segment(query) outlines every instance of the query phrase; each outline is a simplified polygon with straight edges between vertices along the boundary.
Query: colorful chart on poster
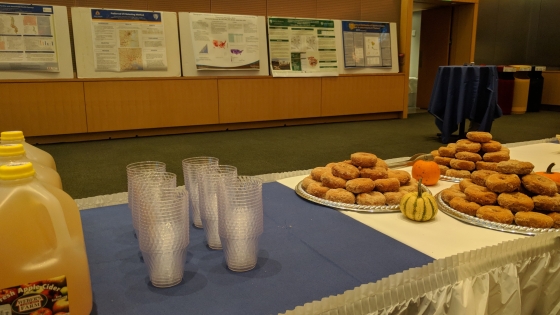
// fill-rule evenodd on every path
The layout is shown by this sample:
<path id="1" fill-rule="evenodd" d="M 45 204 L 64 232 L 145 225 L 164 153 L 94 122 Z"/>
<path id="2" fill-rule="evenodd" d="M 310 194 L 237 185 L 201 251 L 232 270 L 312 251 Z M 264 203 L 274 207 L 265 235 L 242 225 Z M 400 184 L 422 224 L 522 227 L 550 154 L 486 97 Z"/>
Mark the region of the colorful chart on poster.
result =
<path id="1" fill-rule="evenodd" d="M 51 6 L 0 3 L 0 71 L 36 71 L 59 72 L 58 58 L 57 53 L 53 15 L 53 7 Z"/>
<path id="2" fill-rule="evenodd" d="M 197 70 L 259 70 L 260 66 L 259 51 L 259 42 L 257 16 L 228 15 L 223 14 L 190 13 L 189 18 L 191 25 L 192 48 L 194 53 Z"/>
<path id="3" fill-rule="evenodd" d="M 155 12 L 91 9 L 93 50 L 95 71 L 106 72 L 141 71 L 167 70 L 167 55 L 163 21 L 161 12 Z"/>
<path id="4" fill-rule="evenodd" d="M 355 21 L 342 21 L 342 27 L 344 54 L 344 68 L 367 67 L 392 67 L 391 46 L 390 23 Z"/>
<path id="5" fill-rule="evenodd" d="M 270 65 L 273 76 L 319 76 L 338 75 L 338 69 L 336 53 L 336 38 L 333 20 L 302 19 L 298 18 L 286 18 L 268 17 L 268 35 L 270 59 Z"/>

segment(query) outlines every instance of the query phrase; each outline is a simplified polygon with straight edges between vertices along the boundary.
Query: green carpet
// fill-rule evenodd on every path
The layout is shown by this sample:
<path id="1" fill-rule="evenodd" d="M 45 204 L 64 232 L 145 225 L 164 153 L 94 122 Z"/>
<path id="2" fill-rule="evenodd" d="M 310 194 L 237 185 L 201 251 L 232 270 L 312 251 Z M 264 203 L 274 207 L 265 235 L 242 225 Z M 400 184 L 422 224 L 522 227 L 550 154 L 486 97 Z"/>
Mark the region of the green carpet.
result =
<path id="1" fill-rule="evenodd" d="M 184 158 L 198 156 L 214 156 L 219 158 L 221 164 L 237 166 L 239 175 L 252 175 L 308 169 L 335 161 L 349 159 L 350 154 L 359 151 L 372 152 L 385 159 L 408 156 L 421 152 L 428 153 L 442 145 L 436 135 L 438 130 L 431 115 L 427 113 L 409 115 L 409 119 L 403 119 L 325 124 L 231 131 L 107 140 L 85 142 L 50 144 L 37 146 L 53 155 L 66 192 L 75 199 L 127 191 L 126 165 L 134 162 L 151 160 L 166 162 L 168 171 L 178 174 L 178 184 L 183 185 L 181 162 Z M 507 143 L 551 138 L 560 133 L 560 112 L 542 111 L 520 115 L 504 116 L 493 122 L 492 133 L 496 141 Z"/>

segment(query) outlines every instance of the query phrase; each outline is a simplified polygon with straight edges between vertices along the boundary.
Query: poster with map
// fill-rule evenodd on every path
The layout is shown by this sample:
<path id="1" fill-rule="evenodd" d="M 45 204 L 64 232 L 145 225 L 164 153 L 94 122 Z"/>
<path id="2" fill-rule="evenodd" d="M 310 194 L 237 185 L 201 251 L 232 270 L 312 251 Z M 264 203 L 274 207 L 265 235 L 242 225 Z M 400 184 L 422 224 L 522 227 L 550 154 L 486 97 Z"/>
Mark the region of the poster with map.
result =
<path id="1" fill-rule="evenodd" d="M 53 7 L 51 6 L 0 3 L 0 71 L 36 71 L 59 72 L 53 16 Z"/>
<path id="2" fill-rule="evenodd" d="M 344 62 L 345 68 L 372 67 L 392 67 L 391 40 L 390 27 L 390 23 L 355 21 L 342 21 L 342 27 L 344 54 Z"/>
<path id="3" fill-rule="evenodd" d="M 95 71 L 121 72 L 126 71 L 158 71 L 167 69 L 167 56 L 163 22 L 161 12 L 149 12 L 118 10 L 91 9 L 93 50 Z"/>

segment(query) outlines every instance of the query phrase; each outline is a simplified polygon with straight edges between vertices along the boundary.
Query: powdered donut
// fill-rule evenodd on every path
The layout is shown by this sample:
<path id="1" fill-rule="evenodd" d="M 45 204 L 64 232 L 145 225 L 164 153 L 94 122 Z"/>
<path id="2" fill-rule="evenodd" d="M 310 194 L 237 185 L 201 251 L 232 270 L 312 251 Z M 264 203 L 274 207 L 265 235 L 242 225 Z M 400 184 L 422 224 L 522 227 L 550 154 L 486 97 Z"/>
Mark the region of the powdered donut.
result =
<path id="1" fill-rule="evenodd" d="M 475 202 L 481 205 L 492 205 L 496 203 L 497 199 L 497 194 L 489 190 L 485 187 L 481 187 L 477 185 L 471 185 L 464 190 L 465 195 L 467 196 L 467 200 L 470 201 Z"/>
<path id="2" fill-rule="evenodd" d="M 510 192 L 514 192 L 520 187 L 521 181 L 517 175 L 513 174 L 503 174 L 497 173 L 499 174 L 493 174 L 487 177 L 486 182 L 486 187 L 490 190 L 497 193 Z"/>
<path id="3" fill-rule="evenodd" d="M 309 176 L 305 177 L 302 181 L 302 185 L 301 185 L 304 190 L 307 190 L 307 187 L 312 183 L 321 183 L 314 180 L 310 174 Z"/>
<path id="4" fill-rule="evenodd" d="M 449 157 L 454 158 L 456 153 L 456 145 L 452 145 L 454 146 L 449 146 L 445 147 L 443 146 L 438 149 L 439 156 L 444 157 Z"/>
<path id="5" fill-rule="evenodd" d="M 554 220 L 550 217 L 544 214 L 535 212 L 519 212 L 515 214 L 515 223 L 520 226 L 536 228 L 551 228 L 554 224 Z"/>
<path id="6" fill-rule="evenodd" d="M 409 182 L 410 178 L 411 180 L 411 176 L 408 172 L 401 170 L 393 170 L 389 169 L 388 172 L 388 178 L 395 178 L 399 180 L 400 185 L 404 185 Z"/>
<path id="7" fill-rule="evenodd" d="M 534 174 L 530 174 L 522 177 L 522 182 L 524 187 L 531 192 L 540 195 L 554 196 L 557 192 L 557 187 L 554 181 L 549 178 L 540 175 Z"/>
<path id="8" fill-rule="evenodd" d="M 552 227 L 555 228 L 560 228 L 560 213 L 556 212 L 553 212 L 548 214 L 547 215 L 552 218 L 554 222 Z"/>
<path id="9" fill-rule="evenodd" d="M 360 177 L 365 178 L 369 178 L 373 180 L 381 179 L 385 179 L 388 178 L 388 170 L 382 167 L 375 167 L 373 168 L 363 168 L 360 172 Z"/>
<path id="10" fill-rule="evenodd" d="M 506 161 L 502 161 L 497 164 L 497 171 L 501 173 L 508 174 L 515 174 L 522 175 L 529 174 L 533 171 L 534 167 L 533 163 L 523 161 L 513 160 Z"/>
<path id="11" fill-rule="evenodd" d="M 492 135 L 488 132 L 475 131 L 471 131 L 466 133 L 466 138 L 474 142 L 485 143 L 486 143 L 492 140 Z"/>
<path id="12" fill-rule="evenodd" d="M 481 150 L 484 152 L 493 152 L 500 151 L 501 147 L 502 147 L 501 143 L 492 140 L 492 141 L 484 143 L 481 144 Z"/>
<path id="13" fill-rule="evenodd" d="M 486 220 L 499 223 L 510 224 L 514 221 L 514 216 L 510 210 L 503 208 L 499 206 L 483 206 L 479 208 L 476 214 L 477 217 Z"/>
<path id="14" fill-rule="evenodd" d="M 388 164 L 383 160 L 379 158 L 378 157 L 377 162 L 375 166 L 378 167 L 380 167 L 386 169 L 388 169 Z"/>
<path id="15" fill-rule="evenodd" d="M 356 194 L 369 192 L 373 191 L 375 185 L 374 181 L 368 178 L 355 178 L 357 179 L 353 179 L 346 182 L 346 190 Z"/>
<path id="16" fill-rule="evenodd" d="M 493 152 L 488 152 L 483 155 L 483 160 L 487 162 L 497 162 L 506 161 L 510 159 L 509 152 L 503 151 L 499 150 L 501 151 Z"/>
<path id="17" fill-rule="evenodd" d="M 346 186 L 346 180 L 342 178 L 334 176 L 329 172 L 324 172 L 322 176 L 321 177 L 321 183 L 325 186 L 333 189 L 340 188 L 345 188 Z"/>
<path id="18" fill-rule="evenodd" d="M 375 190 L 382 192 L 395 192 L 399 191 L 400 185 L 399 180 L 395 178 L 388 178 L 386 179 L 378 179 L 374 181 L 375 183 Z"/>
<path id="19" fill-rule="evenodd" d="M 381 193 L 376 191 L 375 191 L 368 193 L 364 193 L 357 195 L 356 200 L 358 205 L 377 206 L 381 206 L 385 205 L 386 201 L 386 200 L 385 196 Z"/>
<path id="20" fill-rule="evenodd" d="M 488 170 L 478 170 L 471 173 L 471 178 L 472 182 L 480 186 L 485 186 L 487 177 L 493 174 L 498 174 L 497 172 Z"/>
<path id="21" fill-rule="evenodd" d="M 352 193 L 346 190 L 341 188 L 336 188 L 338 189 L 331 189 L 325 193 L 325 199 L 335 202 L 338 202 L 350 204 L 354 204 L 355 202 L 355 195 Z"/>
<path id="22" fill-rule="evenodd" d="M 549 196 L 541 195 L 533 196 L 532 199 L 537 210 L 548 211 L 560 212 L 560 194 L 556 194 L 555 196 Z"/>
<path id="23" fill-rule="evenodd" d="M 402 192 L 398 191 L 399 192 L 387 192 L 383 193 L 386 199 L 386 204 L 389 205 L 399 205 L 402 198 L 405 194 L 406 193 Z"/>
<path id="24" fill-rule="evenodd" d="M 452 168 L 458 170 L 465 170 L 470 171 L 475 169 L 475 163 L 471 161 L 462 160 L 456 159 L 452 159 L 450 162 L 451 169 Z"/>
<path id="25" fill-rule="evenodd" d="M 311 172 L 311 177 L 316 181 L 321 181 L 321 176 L 326 172 L 331 172 L 331 168 L 325 167 L 315 167 Z"/>
<path id="26" fill-rule="evenodd" d="M 323 198 L 324 200 L 326 192 L 330 190 L 329 188 L 322 185 L 321 183 L 315 182 L 316 183 L 312 183 L 307 186 L 306 192 L 316 197 Z"/>
<path id="27" fill-rule="evenodd" d="M 440 165 L 448 166 L 451 164 L 449 164 L 452 158 L 448 157 L 436 156 L 434 158 L 434 162 L 435 162 Z"/>
<path id="28" fill-rule="evenodd" d="M 461 160 L 463 160 L 475 162 L 481 161 L 482 159 L 481 155 L 477 153 L 468 152 L 466 151 L 462 151 L 464 152 L 459 152 L 455 154 L 455 158 Z"/>
<path id="29" fill-rule="evenodd" d="M 447 166 L 438 164 L 440 171 L 440 175 L 445 175 L 447 171 L 448 169 L 449 171 L 449 167 Z"/>
<path id="30" fill-rule="evenodd" d="M 446 171 L 446 176 L 460 178 L 470 178 L 471 174 L 470 171 L 466 170 L 462 170 L 450 169 Z"/>
<path id="31" fill-rule="evenodd" d="M 481 144 L 479 143 L 464 139 L 462 139 L 457 141 L 457 152 L 462 152 L 464 151 L 476 153 L 480 151 L 481 147 Z"/>
<path id="32" fill-rule="evenodd" d="M 454 197 L 454 198 L 450 200 L 449 205 L 454 209 L 458 211 L 475 217 L 478 210 L 481 206 L 475 202 L 471 202 L 461 197 Z"/>
<path id="33" fill-rule="evenodd" d="M 344 163 L 339 163 L 335 164 L 332 168 L 332 174 L 335 176 L 348 180 L 358 178 L 360 174 L 360 172 L 355 166 L 342 162 Z"/>
<path id="34" fill-rule="evenodd" d="M 497 164 L 499 163 L 493 162 L 478 161 L 477 163 L 476 161 L 476 169 L 479 170 L 488 170 L 497 171 Z"/>
<path id="35" fill-rule="evenodd" d="M 462 192 L 460 190 L 450 189 L 452 188 L 448 188 L 441 191 L 441 196 L 442 200 L 449 204 L 452 199 L 456 197 L 460 197 L 461 198 L 466 199 L 466 195 Z"/>
<path id="36" fill-rule="evenodd" d="M 475 185 L 479 187 L 483 187 L 485 186 L 477 185 L 471 180 L 473 179 L 462 179 L 459 183 L 460 188 L 464 193 L 464 190 L 468 187 L 472 185 Z"/>
<path id="37" fill-rule="evenodd" d="M 504 208 L 511 210 L 513 212 L 523 212 L 532 211 L 534 208 L 534 203 L 531 197 L 530 197 L 525 194 L 518 192 L 513 192 L 509 193 L 505 193 L 499 194 L 497 200 L 498 204 Z"/>
<path id="38" fill-rule="evenodd" d="M 352 164 L 356 166 L 367 167 L 372 167 L 376 166 L 377 158 L 377 156 L 371 153 L 361 152 L 358 152 L 351 154 L 351 158 Z"/>

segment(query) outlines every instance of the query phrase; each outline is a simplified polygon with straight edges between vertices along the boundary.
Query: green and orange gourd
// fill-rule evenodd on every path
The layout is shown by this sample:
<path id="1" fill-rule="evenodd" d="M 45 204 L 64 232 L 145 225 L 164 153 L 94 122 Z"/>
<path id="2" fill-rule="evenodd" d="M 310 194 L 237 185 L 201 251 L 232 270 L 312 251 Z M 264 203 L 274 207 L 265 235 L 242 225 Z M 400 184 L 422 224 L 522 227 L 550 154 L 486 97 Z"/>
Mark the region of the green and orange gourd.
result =
<path id="1" fill-rule="evenodd" d="M 402 198 L 400 204 L 400 209 L 403 214 L 409 219 L 420 222 L 432 220 L 436 215 L 438 211 L 438 207 L 435 198 L 428 192 L 422 192 L 422 179 L 420 179 L 418 183 L 418 191 L 405 194 Z"/>

